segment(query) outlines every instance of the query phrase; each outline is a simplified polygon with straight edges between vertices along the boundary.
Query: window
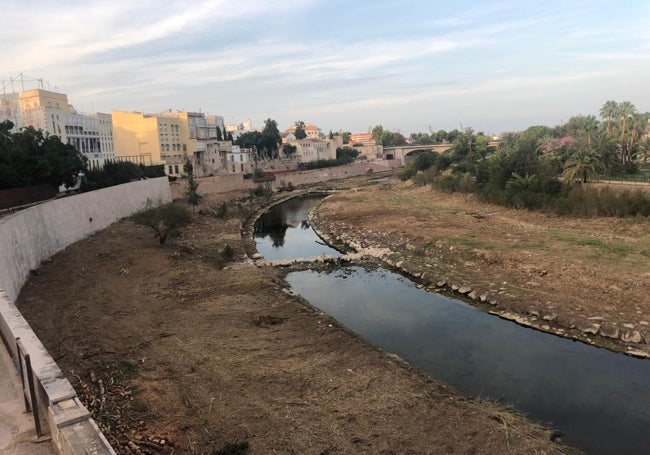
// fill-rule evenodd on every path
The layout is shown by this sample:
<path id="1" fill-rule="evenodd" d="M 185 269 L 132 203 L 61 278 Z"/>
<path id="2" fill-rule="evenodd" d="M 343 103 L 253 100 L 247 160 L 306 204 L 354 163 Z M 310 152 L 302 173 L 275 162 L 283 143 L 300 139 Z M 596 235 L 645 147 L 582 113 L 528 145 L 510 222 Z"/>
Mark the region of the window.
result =
<path id="1" fill-rule="evenodd" d="M 169 174 L 173 174 L 173 167 L 174 166 L 170 165 L 168 167 L 168 172 Z"/>
<path id="2" fill-rule="evenodd" d="M 177 165 L 174 166 L 175 170 L 175 173 L 178 174 L 179 172 L 179 166 Z"/>

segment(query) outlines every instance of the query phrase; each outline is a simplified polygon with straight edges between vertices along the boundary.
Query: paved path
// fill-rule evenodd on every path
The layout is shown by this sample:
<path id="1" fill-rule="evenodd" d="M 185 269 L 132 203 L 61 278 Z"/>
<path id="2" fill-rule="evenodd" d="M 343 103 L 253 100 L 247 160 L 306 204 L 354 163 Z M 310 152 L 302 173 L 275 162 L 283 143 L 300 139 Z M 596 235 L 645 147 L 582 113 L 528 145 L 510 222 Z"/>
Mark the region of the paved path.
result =
<path id="1" fill-rule="evenodd" d="M 21 387 L 20 378 L 2 341 L 0 339 L 0 454 L 5 455 L 51 455 L 55 454 L 50 442 L 35 443 L 31 442 L 36 436 L 32 414 L 25 412 L 24 403 L 21 393 Z"/>

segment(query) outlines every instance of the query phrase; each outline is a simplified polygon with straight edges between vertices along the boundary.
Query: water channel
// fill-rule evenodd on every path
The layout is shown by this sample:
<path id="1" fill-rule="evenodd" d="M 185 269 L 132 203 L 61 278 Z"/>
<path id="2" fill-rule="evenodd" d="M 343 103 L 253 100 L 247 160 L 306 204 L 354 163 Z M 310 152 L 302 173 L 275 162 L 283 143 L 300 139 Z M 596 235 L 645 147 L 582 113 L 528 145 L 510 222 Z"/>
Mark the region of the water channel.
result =
<path id="1" fill-rule="evenodd" d="M 552 425 L 563 433 L 562 440 L 591 454 L 635 454 L 650 453 L 650 361 L 630 357 L 526 328 L 483 312 L 464 302 L 419 289 L 408 279 L 385 269 L 366 269 L 356 265 L 327 272 L 306 271 L 289 273 L 287 279 L 293 291 L 372 343 L 396 354 L 435 377 L 474 397 L 491 398 L 512 406 L 535 420 Z M 285 259 L 337 253 L 323 244 L 307 222 L 308 212 L 320 201 L 315 196 L 294 199 L 273 208 L 259 219 L 254 228 L 258 251 L 269 260 Z"/>

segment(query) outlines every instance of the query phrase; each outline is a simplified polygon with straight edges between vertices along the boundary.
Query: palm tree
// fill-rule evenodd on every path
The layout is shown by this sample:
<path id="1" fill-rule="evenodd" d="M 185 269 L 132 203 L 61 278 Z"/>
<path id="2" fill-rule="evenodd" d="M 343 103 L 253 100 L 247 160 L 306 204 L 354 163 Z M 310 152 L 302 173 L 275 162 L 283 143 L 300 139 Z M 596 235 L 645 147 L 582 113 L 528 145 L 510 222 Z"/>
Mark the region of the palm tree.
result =
<path id="1" fill-rule="evenodd" d="M 621 147 L 621 159 L 624 164 L 630 161 L 631 155 L 631 148 L 629 147 L 628 134 L 628 126 L 630 118 L 632 118 L 636 112 L 635 106 L 630 101 L 623 101 L 618 106 L 618 115 L 620 119 Z"/>
<path id="2" fill-rule="evenodd" d="M 598 172 L 603 166 L 596 152 L 590 149 L 581 149 L 573 154 L 567 161 L 564 167 L 563 176 L 567 181 L 572 182 L 579 180 L 585 183 L 590 179 L 594 179 L 597 178 Z"/>
<path id="3" fill-rule="evenodd" d="M 600 115 L 602 118 L 607 120 L 606 129 L 606 135 L 609 136 L 611 135 L 611 124 L 612 120 L 616 117 L 619 109 L 618 103 L 612 100 L 608 100 L 603 105 L 600 110 Z"/>
<path id="4" fill-rule="evenodd" d="M 637 143 L 636 150 L 634 157 L 638 160 L 642 159 L 644 163 L 647 163 L 650 158 L 650 138 L 646 138 Z"/>

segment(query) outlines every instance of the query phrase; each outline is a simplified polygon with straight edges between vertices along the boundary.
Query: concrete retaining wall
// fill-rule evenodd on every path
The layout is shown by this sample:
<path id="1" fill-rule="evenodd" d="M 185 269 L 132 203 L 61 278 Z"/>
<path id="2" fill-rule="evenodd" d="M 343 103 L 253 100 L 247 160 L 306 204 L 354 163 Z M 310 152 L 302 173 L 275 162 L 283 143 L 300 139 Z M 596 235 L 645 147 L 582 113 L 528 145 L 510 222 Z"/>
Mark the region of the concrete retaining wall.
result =
<path id="1" fill-rule="evenodd" d="M 74 390 L 13 302 L 32 269 L 36 268 L 41 262 L 71 244 L 143 208 L 149 199 L 154 206 L 172 201 L 167 177 L 155 179 L 143 180 L 48 202 L 0 219 L 0 335 L 11 355 L 17 368 L 26 376 L 25 355 L 29 355 L 34 376 L 35 398 L 30 400 L 32 407 L 38 407 L 42 427 L 46 433 L 50 433 L 54 447 L 59 453 L 67 455 L 84 454 L 115 454 L 86 409 L 79 401 Z M 20 354 L 16 340 L 20 340 Z"/>

